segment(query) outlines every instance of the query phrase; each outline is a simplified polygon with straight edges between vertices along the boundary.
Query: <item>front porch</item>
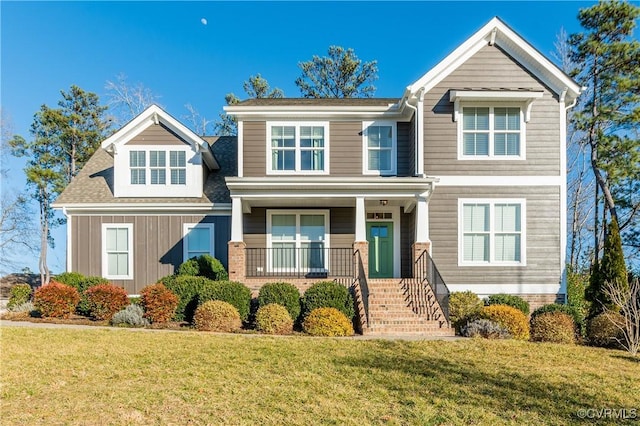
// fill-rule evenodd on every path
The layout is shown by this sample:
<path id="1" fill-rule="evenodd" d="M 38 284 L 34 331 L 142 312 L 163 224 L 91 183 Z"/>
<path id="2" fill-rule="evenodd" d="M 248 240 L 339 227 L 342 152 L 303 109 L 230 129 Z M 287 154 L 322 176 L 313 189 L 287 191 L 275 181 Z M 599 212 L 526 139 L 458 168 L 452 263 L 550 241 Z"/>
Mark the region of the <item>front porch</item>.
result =
<path id="1" fill-rule="evenodd" d="M 434 180 L 426 178 L 327 178 L 283 177 L 276 179 L 227 178 L 232 200 L 232 230 L 229 245 L 229 275 L 232 280 L 243 282 L 255 293 L 267 282 L 285 281 L 296 285 L 302 293 L 314 283 L 329 280 L 339 282 L 353 290 L 361 331 L 407 330 L 412 328 L 416 333 L 436 329 L 449 333 L 447 306 L 448 291 L 441 278 L 436 279 L 437 272 L 429 254 L 431 244 L 429 239 L 428 206 Z"/>

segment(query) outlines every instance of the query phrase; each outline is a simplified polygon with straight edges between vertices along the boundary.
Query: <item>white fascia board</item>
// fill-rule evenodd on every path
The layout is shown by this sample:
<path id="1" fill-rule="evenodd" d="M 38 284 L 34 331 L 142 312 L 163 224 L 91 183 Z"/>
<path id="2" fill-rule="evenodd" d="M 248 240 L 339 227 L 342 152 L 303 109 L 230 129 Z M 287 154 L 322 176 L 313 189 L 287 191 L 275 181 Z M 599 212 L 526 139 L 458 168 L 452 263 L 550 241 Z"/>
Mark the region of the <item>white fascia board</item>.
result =
<path id="1" fill-rule="evenodd" d="M 162 211 L 171 212 L 201 212 L 230 211 L 231 207 L 231 203 L 143 203 L 72 203 L 68 204 L 52 204 L 53 209 L 66 209 L 67 212 L 88 211 L 99 211 L 112 212 L 117 211 L 125 213 L 128 212 Z"/>
<path id="2" fill-rule="evenodd" d="M 499 18 L 495 17 L 416 82 L 408 87 L 405 96 L 415 93 L 423 87 L 427 92 L 436 85 L 468 59 L 491 42 L 493 33 L 496 28 L 495 44 L 504 49 L 536 76 L 546 83 L 550 84 L 559 95 L 564 87 L 570 90 L 571 94 L 574 99 L 581 93 L 581 87 L 554 64 L 546 58 L 531 45 L 502 22 Z"/>
<path id="3" fill-rule="evenodd" d="M 232 191 L 241 190 L 248 190 L 261 188 L 274 190 L 299 189 L 303 189 L 307 191 L 311 191 L 329 189 L 349 189 L 349 190 L 370 188 L 379 190 L 384 189 L 405 189 L 410 188 L 417 189 L 424 188 L 428 189 L 432 187 L 433 183 L 439 180 L 435 178 L 382 178 L 378 177 L 370 178 L 339 178 L 329 179 L 326 177 L 312 177 L 288 179 L 282 177 L 266 178 L 241 178 L 227 177 L 226 180 L 227 187 Z"/>
<path id="4" fill-rule="evenodd" d="M 240 120 L 246 120 L 250 119 L 255 120 L 262 119 L 266 120 L 285 119 L 289 119 L 293 118 L 298 119 L 354 119 L 379 119 L 383 118 L 394 119 L 404 118 L 408 117 L 403 108 L 399 108 L 396 103 L 389 106 L 366 106 L 356 107 L 324 106 L 320 107 L 316 106 L 231 106 L 224 107 L 225 111 L 228 115 L 236 116 Z"/>
<path id="5" fill-rule="evenodd" d="M 528 186 L 561 186 L 563 183 L 563 176 L 550 176 L 498 176 L 494 175 L 478 176 L 472 176 L 458 175 L 456 176 L 440 176 L 438 186 Z"/>
<path id="6" fill-rule="evenodd" d="M 107 149 L 112 145 L 118 146 L 126 143 L 152 125 L 160 122 L 175 133 L 189 142 L 194 149 L 197 145 L 205 152 L 209 150 L 209 146 L 207 142 L 165 111 L 158 106 L 154 104 L 146 109 L 122 128 L 101 143 L 102 149 Z M 207 160 L 207 164 L 213 168 L 217 167 L 217 164 L 211 155 Z"/>

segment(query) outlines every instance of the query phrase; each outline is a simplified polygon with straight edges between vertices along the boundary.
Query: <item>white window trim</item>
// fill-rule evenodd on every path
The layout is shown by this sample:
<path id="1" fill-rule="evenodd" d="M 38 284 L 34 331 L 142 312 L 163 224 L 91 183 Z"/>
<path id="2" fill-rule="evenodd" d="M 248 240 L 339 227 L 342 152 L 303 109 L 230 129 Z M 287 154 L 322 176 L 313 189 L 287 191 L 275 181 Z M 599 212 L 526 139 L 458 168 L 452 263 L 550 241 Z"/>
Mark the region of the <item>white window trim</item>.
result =
<path id="1" fill-rule="evenodd" d="M 483 198 L 479 199 L 471 198 L 466 198 L 462 199 L 458 199 L 458 266 L 516 266 L 521 267 L 527 265 L 526 259 L 527 237 L 526 227 L 527 223 L 526 216 L 526 199 L 518 198 Z M 520 204 L 521 224 L 520 257 L 520 261 L 515 262 L 495 261 L 495 225 L 494 221 L 496 204 Z M 489 244 L 489 262 L 482 261 L 476 262 L 464 260 L 464 204 L 489 204 L 490 215 Z"/>
<path id="2" fill-rule="evenodd" d="M 526 104 L 519 102 L 460 102 L 457 122 L 458 160 L 466 160 L 479 161 L 490 160 L 503 161 L 526 160 L 526 123 L 525 118 Z M 464 146 L 463 111 L 465 107 L 478 108 L 489 108 L 489 151 L 488 155 L 464 155 Z M 519 108 L 520 112 L 520 155 L 495 155 L 495 149 L 494 108 Z"/>
<path id="3" fill-rule="evenodd" d="M 107 279 L 118 280 L 132 280 L 134 267 L 133 258 L 133 223 L 103 223 L 102 226 L 101 242 L 102 262 L 102 276 Z M 128 263 L 129 269 L 127 275 L 110 275 L 108 271 L 107 239 L 106 236 L 107 229 L 112 229 L 114 228 L 126 228 L 128 231 Z"/>
<path id="4" fill-rule="evenodd" d="M 188 256 L 188 250 L 186 237 L 188 233 L 189 229 L 198 228 L 204 228 L 210 230 L 210 247 L 209 254 L 213 257 L 215 257 L 215 223 L 183 223 L 183 240 L 182 238 L 183 245 L 183 262 L 189 259 Z"/>
<path id="5" fill-rule="evenodd" d="M 301 249 L 300 228 L 300 215 L 323 215 L 324 217 L 325 228 L 324 241 L 324 250 L 329 254 L 330 244 L 330 214 L 329 210 L 285 210 L 275 209 L 273 210 L 267 210 L 267 261 L 266 266 L 267 272 L 294 272 L 296 269 L 280 268 L 273 269 L 271 259 L 271 249 L 273 248 L 272 231 L 272 215 L 284 215 L 288 214 L 292 215 L 296 215 L 296 233 L 295 246 L 296 250 Z M 325 258 L 325 272 L 330 271 L 330 256 L 326 255 Z"/>
<path id="6" fill-rule="evenodd" d="M 329 161 L 330 157 L 330 140 L 329 135 L 330 125 L 328 121 L 275 121 L 266 123 L 266 175 L 328 175 L 330 170 L 330 165 Z M 302 170 L 301 167 L 300 127 L 306 127 L 305 126 L 324 127 L 324 170 L 315 171 L 313 170 Z M 295 127 L 295 170 L 272 170 L 272 163 L 271 128 L 280 126 L 286 126 Z"/>
<path id="7" fill-rule="evenodd" d="M 377 121 L 363 121 L 362 134 L 362 171 L 363 175 L 393 176 L 397 175 L 397 122 L 391 121 L 375 120 Z M 391 166 L 391 170 L 369 170 L 368 165 L 368 145 L 367 128 L 371 126 L 391 126 L 392 130 Z"/>

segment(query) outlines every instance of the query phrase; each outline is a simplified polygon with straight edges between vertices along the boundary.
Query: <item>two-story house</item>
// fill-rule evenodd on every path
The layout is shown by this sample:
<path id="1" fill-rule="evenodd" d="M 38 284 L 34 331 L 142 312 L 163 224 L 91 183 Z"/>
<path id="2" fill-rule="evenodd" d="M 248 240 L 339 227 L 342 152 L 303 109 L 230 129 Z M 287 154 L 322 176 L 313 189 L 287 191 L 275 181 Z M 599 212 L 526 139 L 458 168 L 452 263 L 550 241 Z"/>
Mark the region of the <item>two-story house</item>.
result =
<path id="1" fill-rule="evenodd" d="M 371 331 L 448 331 L 445 318 L 447 291 L 471 290 L 480 295 L 510 292 L 539 305 L 565 299 L 564 258 L 566 239 L 566 113 L 582 90 L 575 82 L 496 17 L 395 99 L 251 99 L 224 109 L 238 120 L 238 138 L 202 140 L 157 107 L 152 107 L 106 141 L 56 203 L 68 216 L 68 269 L 111 277 L 134 293 L 192 255 L 209 252 L 227 264 L 230 276 L 256 290 L 266 282 L 287 280 L 303 289 L 321 279 L 335 279 L 354 286 L 364 326 Z"/>

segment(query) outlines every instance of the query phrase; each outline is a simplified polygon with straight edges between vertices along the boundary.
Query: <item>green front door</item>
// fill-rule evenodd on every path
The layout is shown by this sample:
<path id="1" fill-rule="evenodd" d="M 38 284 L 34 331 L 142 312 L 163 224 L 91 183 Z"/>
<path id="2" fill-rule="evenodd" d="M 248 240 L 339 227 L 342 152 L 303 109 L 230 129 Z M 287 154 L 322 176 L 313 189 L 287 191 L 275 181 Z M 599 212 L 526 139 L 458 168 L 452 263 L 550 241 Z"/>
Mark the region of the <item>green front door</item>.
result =
<path id="1" fill-rule="evenodd" d="M 367 222 L 367 240 L 369 244 L 369 277 L 374 278 L 393 278 L 393 222 Z"/>

